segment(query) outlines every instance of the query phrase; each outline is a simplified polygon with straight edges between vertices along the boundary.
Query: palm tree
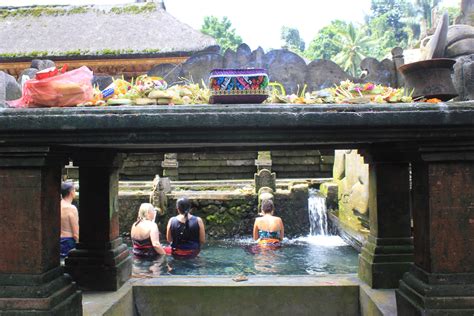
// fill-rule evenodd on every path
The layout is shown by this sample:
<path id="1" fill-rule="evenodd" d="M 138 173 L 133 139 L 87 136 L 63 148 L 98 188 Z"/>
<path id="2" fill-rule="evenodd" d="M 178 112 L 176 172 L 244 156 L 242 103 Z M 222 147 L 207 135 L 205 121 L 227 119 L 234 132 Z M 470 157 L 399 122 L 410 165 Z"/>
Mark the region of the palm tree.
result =
<path id="1" fill-rule="evenodd" d="M 354 27 L 355 26 L 351 23 L 344 29 L 340 29 L 332 40 L 333 44 L 340 48 L 339 52 L 333 59 L 333 61 L 342 67 L 345 71 L 349 71 L 353 76 L 357 75 L 360 62 L 366 57 L 365 53 L 372 41 L 365 33 L 362 29 Z"/>

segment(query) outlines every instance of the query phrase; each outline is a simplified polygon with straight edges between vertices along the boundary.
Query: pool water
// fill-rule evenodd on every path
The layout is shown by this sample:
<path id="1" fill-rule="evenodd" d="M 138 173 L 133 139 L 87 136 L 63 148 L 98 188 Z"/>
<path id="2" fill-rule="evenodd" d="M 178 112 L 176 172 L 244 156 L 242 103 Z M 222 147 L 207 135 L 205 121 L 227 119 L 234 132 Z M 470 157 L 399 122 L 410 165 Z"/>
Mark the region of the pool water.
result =
<path id="1" fill-rule="evenodd" d="M 292 239 L 285 239 L 279 249 L 264 249 L 256 247 L 255 242 L 250 239 L 237 239 L 208 242 L 202 249 L 198 257 L 191 259 L 176 259 L 171 256 L 163 256 L 152 261 L 134 258 L 132 277 L 151 277 L 163 275 L 290 275 L 319 275 L 356 273 L 358 265 L 358 253 L 338 236 L 310 236 Z"/>

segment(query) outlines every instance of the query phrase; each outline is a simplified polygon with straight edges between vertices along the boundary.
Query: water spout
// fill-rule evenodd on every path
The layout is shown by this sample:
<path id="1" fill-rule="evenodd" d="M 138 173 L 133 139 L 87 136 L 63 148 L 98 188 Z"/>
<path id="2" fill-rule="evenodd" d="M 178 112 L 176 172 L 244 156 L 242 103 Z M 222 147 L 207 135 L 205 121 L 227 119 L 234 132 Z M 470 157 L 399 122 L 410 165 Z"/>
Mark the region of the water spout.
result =
<path id="1" fill-rule="evenodd" d="M 325 198 L 319 191 L 314 189 L 310 189 L 309 192 L 308 202 L 310 229 L 310 236 L 316 236 L 318 235 L 323 236 L 327 236 L 328 234 L 327 211 Z"/>

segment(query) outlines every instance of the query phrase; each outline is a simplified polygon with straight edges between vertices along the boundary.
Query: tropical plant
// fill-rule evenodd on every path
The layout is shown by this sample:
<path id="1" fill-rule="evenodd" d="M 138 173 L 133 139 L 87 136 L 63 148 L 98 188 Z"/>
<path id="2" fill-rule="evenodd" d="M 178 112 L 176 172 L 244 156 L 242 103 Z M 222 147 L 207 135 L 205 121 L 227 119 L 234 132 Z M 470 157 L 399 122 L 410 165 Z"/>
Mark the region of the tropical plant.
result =
<path id="1" fill-rule="evenodd" d="M 337 36 L 337 34 L 348 27 L 348 23 L 340 20 L 334 20 L 328 25 L 320 29 L 318 33 L 310 43 L 307 49 L 303 52 L 303 56 L 311 60 L 318 59 L 324 59 L 328 60 L 331 59 L 339 53 L 340 49 L 334 42 L 333 38 Z"/>
<path id="2" fill-rule="evenodd" d="M 372 39 L 364 32 L 362 28 L 356 28 L 351 22 L 346 29 L 339 30 L 336 36 L 332 40 L 334 45 L 340 48 L 339 52 L 333 59 L 333 61 L 340 65 L 345 71 L 349 71 L 353 76 L 357 76 L 359 73 L 359 67 L 360 63 L 366 56 L 369 47 L 372 43 Z"/>
<path id="3" fill-rule="evenodd" d="M 224 52 L 228 47 L 234 50 L 242 43 L 242 38 L 236 34 L 235 28 L 232 28 L 232 23 L 227 17 L 223 17 L 220 21 L 216 16 L 206 16 L 202 25 L 201 30 L 202 33 L 207 34 L 215 38 L 218 43 Z"/>

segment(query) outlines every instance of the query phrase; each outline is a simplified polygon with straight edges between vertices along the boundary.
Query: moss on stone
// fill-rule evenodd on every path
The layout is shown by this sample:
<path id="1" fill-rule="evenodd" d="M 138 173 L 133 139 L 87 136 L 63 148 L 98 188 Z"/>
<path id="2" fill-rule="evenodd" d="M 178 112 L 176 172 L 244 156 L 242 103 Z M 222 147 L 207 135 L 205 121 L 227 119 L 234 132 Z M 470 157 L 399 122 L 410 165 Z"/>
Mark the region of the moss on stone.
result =
<path id="1" fill-rule="evenodd" d="M 139 50 L 127 49 L 105 49 L 97 51 L 92 51 L 85 49 L 79 49 L 73 50 L 59 52 L 37 51 L 29 52 L 7 53 L 0 53 L 0 58 L 12 58 L 31 57 L 62 56 L 90 56 L 113 55 L 141 54 L 150 54 L 157 53 L 161 50 L 157 49 L 148 49 L 137 51 Z"/>
<path id="2" fill-rule="evenodd" d="M 33 7 L 17 8 L 14 9 L 10 8 L 0 9 L 0 19 L 11 18 L 26 17 L 55 16 L 77 14 L 82 14 L 90 12 L 104 12 L 89 6 L 76 6 L 72 7 L 56 6 L 31 6 Z M 156 11 L 156 3 L 147 3 L 144 5 L 128 5 L 120 7 L 114 7 L 110 9 L 110 12 L 116 14 L 139 14 Z"/>
<path id="3" fill-rule="evenodd" d="M 114 7 L 109 11 L 116 14 L 140 14 L 150 12 L 152 12 L 156 10 L 156 4 L 154 3 L 149 2 L 142 6 L 133 5 L 121 7 Z"/>

